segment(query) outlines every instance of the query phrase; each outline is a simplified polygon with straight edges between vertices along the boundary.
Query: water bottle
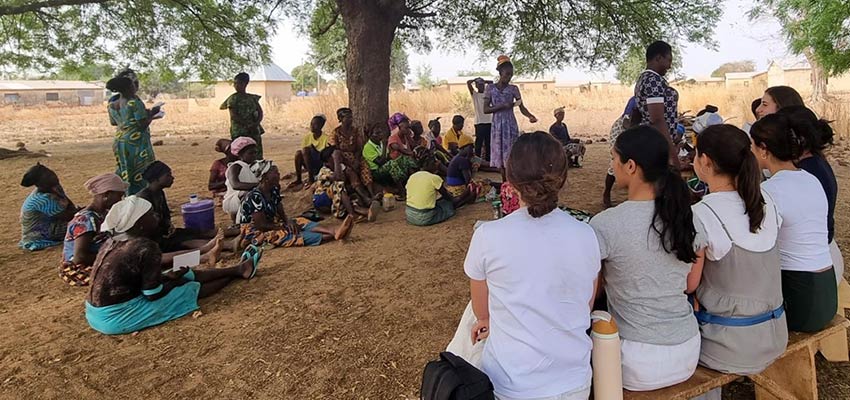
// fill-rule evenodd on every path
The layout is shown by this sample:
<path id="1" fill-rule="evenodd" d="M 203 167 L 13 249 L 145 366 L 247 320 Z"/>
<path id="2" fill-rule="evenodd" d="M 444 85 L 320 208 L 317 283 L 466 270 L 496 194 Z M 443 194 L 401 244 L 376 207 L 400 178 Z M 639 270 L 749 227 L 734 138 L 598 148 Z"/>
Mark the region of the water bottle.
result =
<path id="1" fill-rule="evenodd" d="M 616 324 L 611 315 L 604 311 L 597 310 L 591 313 L 592 329 L 591 335 L 593 344 L 592 352 L 593 382 L 594 400 L 623 400 L 621 349 L 621 342 Z"/>
<path id="2" fill-rule="evenodd" d="M 193 204 L 198 202 L 199 200 L 198 195 L 196 194 L 190 194 L 189 197 L 189 203 Z"/>
<path id="3" fill-rule="evenodd" d="M 390 193 L 385 193 L 383 197 L 383 199 L 382 206 L 384 211 L 387 212 L 394 210 L 396 205 L 396 201 L 394 195 Z"/>

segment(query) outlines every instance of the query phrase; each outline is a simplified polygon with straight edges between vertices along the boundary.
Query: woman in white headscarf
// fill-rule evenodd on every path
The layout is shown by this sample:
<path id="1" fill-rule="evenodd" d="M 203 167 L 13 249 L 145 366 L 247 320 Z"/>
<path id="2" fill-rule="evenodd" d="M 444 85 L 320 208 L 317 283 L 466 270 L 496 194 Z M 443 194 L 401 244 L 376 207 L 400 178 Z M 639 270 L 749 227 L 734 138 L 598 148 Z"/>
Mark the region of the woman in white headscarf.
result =
<path id="1" fill-rule="evenodd" d="M 85 310 L 86 318 L 92 328 L 104 334 L 126 334 L 160 324 L 181 317 L 198 309 L 197 299 L 213 294 L 235 279 L 251 279 L 255 275 L 261 254 L 260 250 L 253 246 L 245 252 L 240 263 L 232 267 L 213 269 L 190 269 L 185 267 L 163 273 L 161 266 L 162 254 L 157 243 L 150 238 L 157 232 L 158 222 L 150 202 L 135 196 L 131 196 L 112 206 L 101 227 L 112 235 L 103 245 L 94 264 L 90 278 L 90 291 L 86 299 Z"/>

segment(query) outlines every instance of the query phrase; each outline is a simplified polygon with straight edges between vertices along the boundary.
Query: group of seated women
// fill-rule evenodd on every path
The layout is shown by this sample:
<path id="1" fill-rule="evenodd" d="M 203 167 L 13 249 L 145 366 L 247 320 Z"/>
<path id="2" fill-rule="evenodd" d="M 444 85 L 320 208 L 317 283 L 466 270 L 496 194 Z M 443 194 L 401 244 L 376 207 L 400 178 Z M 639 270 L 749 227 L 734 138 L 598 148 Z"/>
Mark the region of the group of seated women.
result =
<path id="1" fill-rule="evenodd" d="M 497 398 L 588 399 L 591 381 L 589 315 L 594 308 L 606 308 L 617 322 L 621 343 L 623 388 L 645 392 L 687 381 L 699 364 L 728 374 L 755 374 L 765 369 L 786 350 L 789 331 L 814 332 L 825 328 L 837 312 L 837 281 L 830 252 L 831 214 L 835 180 L 822 151 L 832 143 L 832 132 L 828 124 L 802 105 L 778 108 L 762 116 L 747 133 L 731 125 L 714 125 L 702 131 L 697 140 L 694 171 L 710 190 L 697 204 L 691 204 L 690 192 L 680 174 L 669 167 L 669 147 L 665 138 L 650 126 L 637 126 L 623 131 L 612 145 L 612 171 L 618 186 L 628 191 L 628 200 L 597 215 L 586 226 L 557 209 L 558 195 L 566 180 L 567 159 L 559 144 L 543 133 L 522 134 L 512 149 L 507 168 L 507 182 L 516 193 L 521 208 L 501 219 L 476 227 L 463 267 L 471 282 L 471 303 L 449 348 L 479 366 L 493 381 Z M 827 177 L 828 186 L 820 183 L 818 173 Z M 807 164 L 817 165 L 814 175 L 808 171 Z M 718 389 L 706 397 L 720 399 Z M 763 170 L 771 177 L 764 181 Z"/>

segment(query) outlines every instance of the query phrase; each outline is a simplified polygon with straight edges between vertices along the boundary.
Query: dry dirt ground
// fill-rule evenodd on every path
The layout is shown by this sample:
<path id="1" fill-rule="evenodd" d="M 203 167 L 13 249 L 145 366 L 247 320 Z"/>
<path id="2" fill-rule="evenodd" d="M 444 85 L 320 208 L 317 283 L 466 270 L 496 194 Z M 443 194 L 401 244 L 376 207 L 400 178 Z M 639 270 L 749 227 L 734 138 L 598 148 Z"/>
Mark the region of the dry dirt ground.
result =
<path id="1" fill-rule="evenodd" d="M 30 254 L 18 249 L 20 204 L 29 191 L 19 186 L 20 176 L 34 160 L 14 159 L 0 161 L 1 204 L 0 263 L 5 281 L 0 292 L 0 398 L 19 399 L 63 398 L 86 399 L 102 398 L 331 399 L 394 399 L 417 398 L 423 365 L 446 347 L 468 298 L 468 284 L 461 268 L 474 221 L 492 216 L 488 204 L 477 204 L 462 210 L 456 218 L 438 226 L 426 228 L 406 226 L 402 209 L 380 214 L 378 222 L 356 226 L 349 242 L 310 247 L 267 251 L 257 279 L 236 282 L 215 296 L 201 301 L 202 316 L 186 317 L 134 335 L 104 337 L 89 328 L 83 316 L 84 289 L 68 287 L 57 276 L 60 248 Z M 81 206 L 89 200 L 81 185 L 88 177 L 115 169 L 109 141 L 84 143 L 35 145 L 33 150 L 44 148 L 54 156 L 40 160 L 57 171 L 69 195 Z M 217 155 L 212 150 L 215 138 L 170 138 L 156 152 L 158 157 L 175 168 L 176 184 L 168 193 L 173 210 L 191 193 L 204 193 L 208 167 Z M 590 145 L 585 168 L 570 171 L 569 185 L 561 194 L 562 202 L 576 208 L 599 212 L 603 178 L 608 161 L 607 144 Z M 818 366 L 821 399 L 850 399 L 850 364 L 829 364 L 820 359 Z M 850 209 L 845 195 L 850 187 L 850 168 L 835 165 L 842 189 L 836 214 L 839 244 L 850 249 Z M 297 141 L 294 137 L 267 137 L 267 158 L 277 160 L 288 171 Z M 289 213 L 301 212 L 308 201 L 303 194 L 288 193 L 286 201 Z M 732 399 L 752 399 L 752 390 L 745 385 L 736 385 Z M 623 200 L 623 192 L 615 194 L 615 201 Z"/>

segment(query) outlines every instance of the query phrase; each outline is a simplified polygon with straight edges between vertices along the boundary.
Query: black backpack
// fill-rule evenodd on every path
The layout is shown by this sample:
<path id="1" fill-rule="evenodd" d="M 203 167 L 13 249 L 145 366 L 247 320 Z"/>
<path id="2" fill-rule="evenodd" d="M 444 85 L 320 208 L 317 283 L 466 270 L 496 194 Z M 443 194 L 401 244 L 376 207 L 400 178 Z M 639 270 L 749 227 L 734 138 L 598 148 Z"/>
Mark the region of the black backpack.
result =
<path id="1" fill-rule="evenodd" d="M 439 360 L 429 362 L 424 370 L 420 396 L 421 400 L 494 400 L 494 388 L 487 375 L 461 358 L 450 352 L 441 352 Z"/>

